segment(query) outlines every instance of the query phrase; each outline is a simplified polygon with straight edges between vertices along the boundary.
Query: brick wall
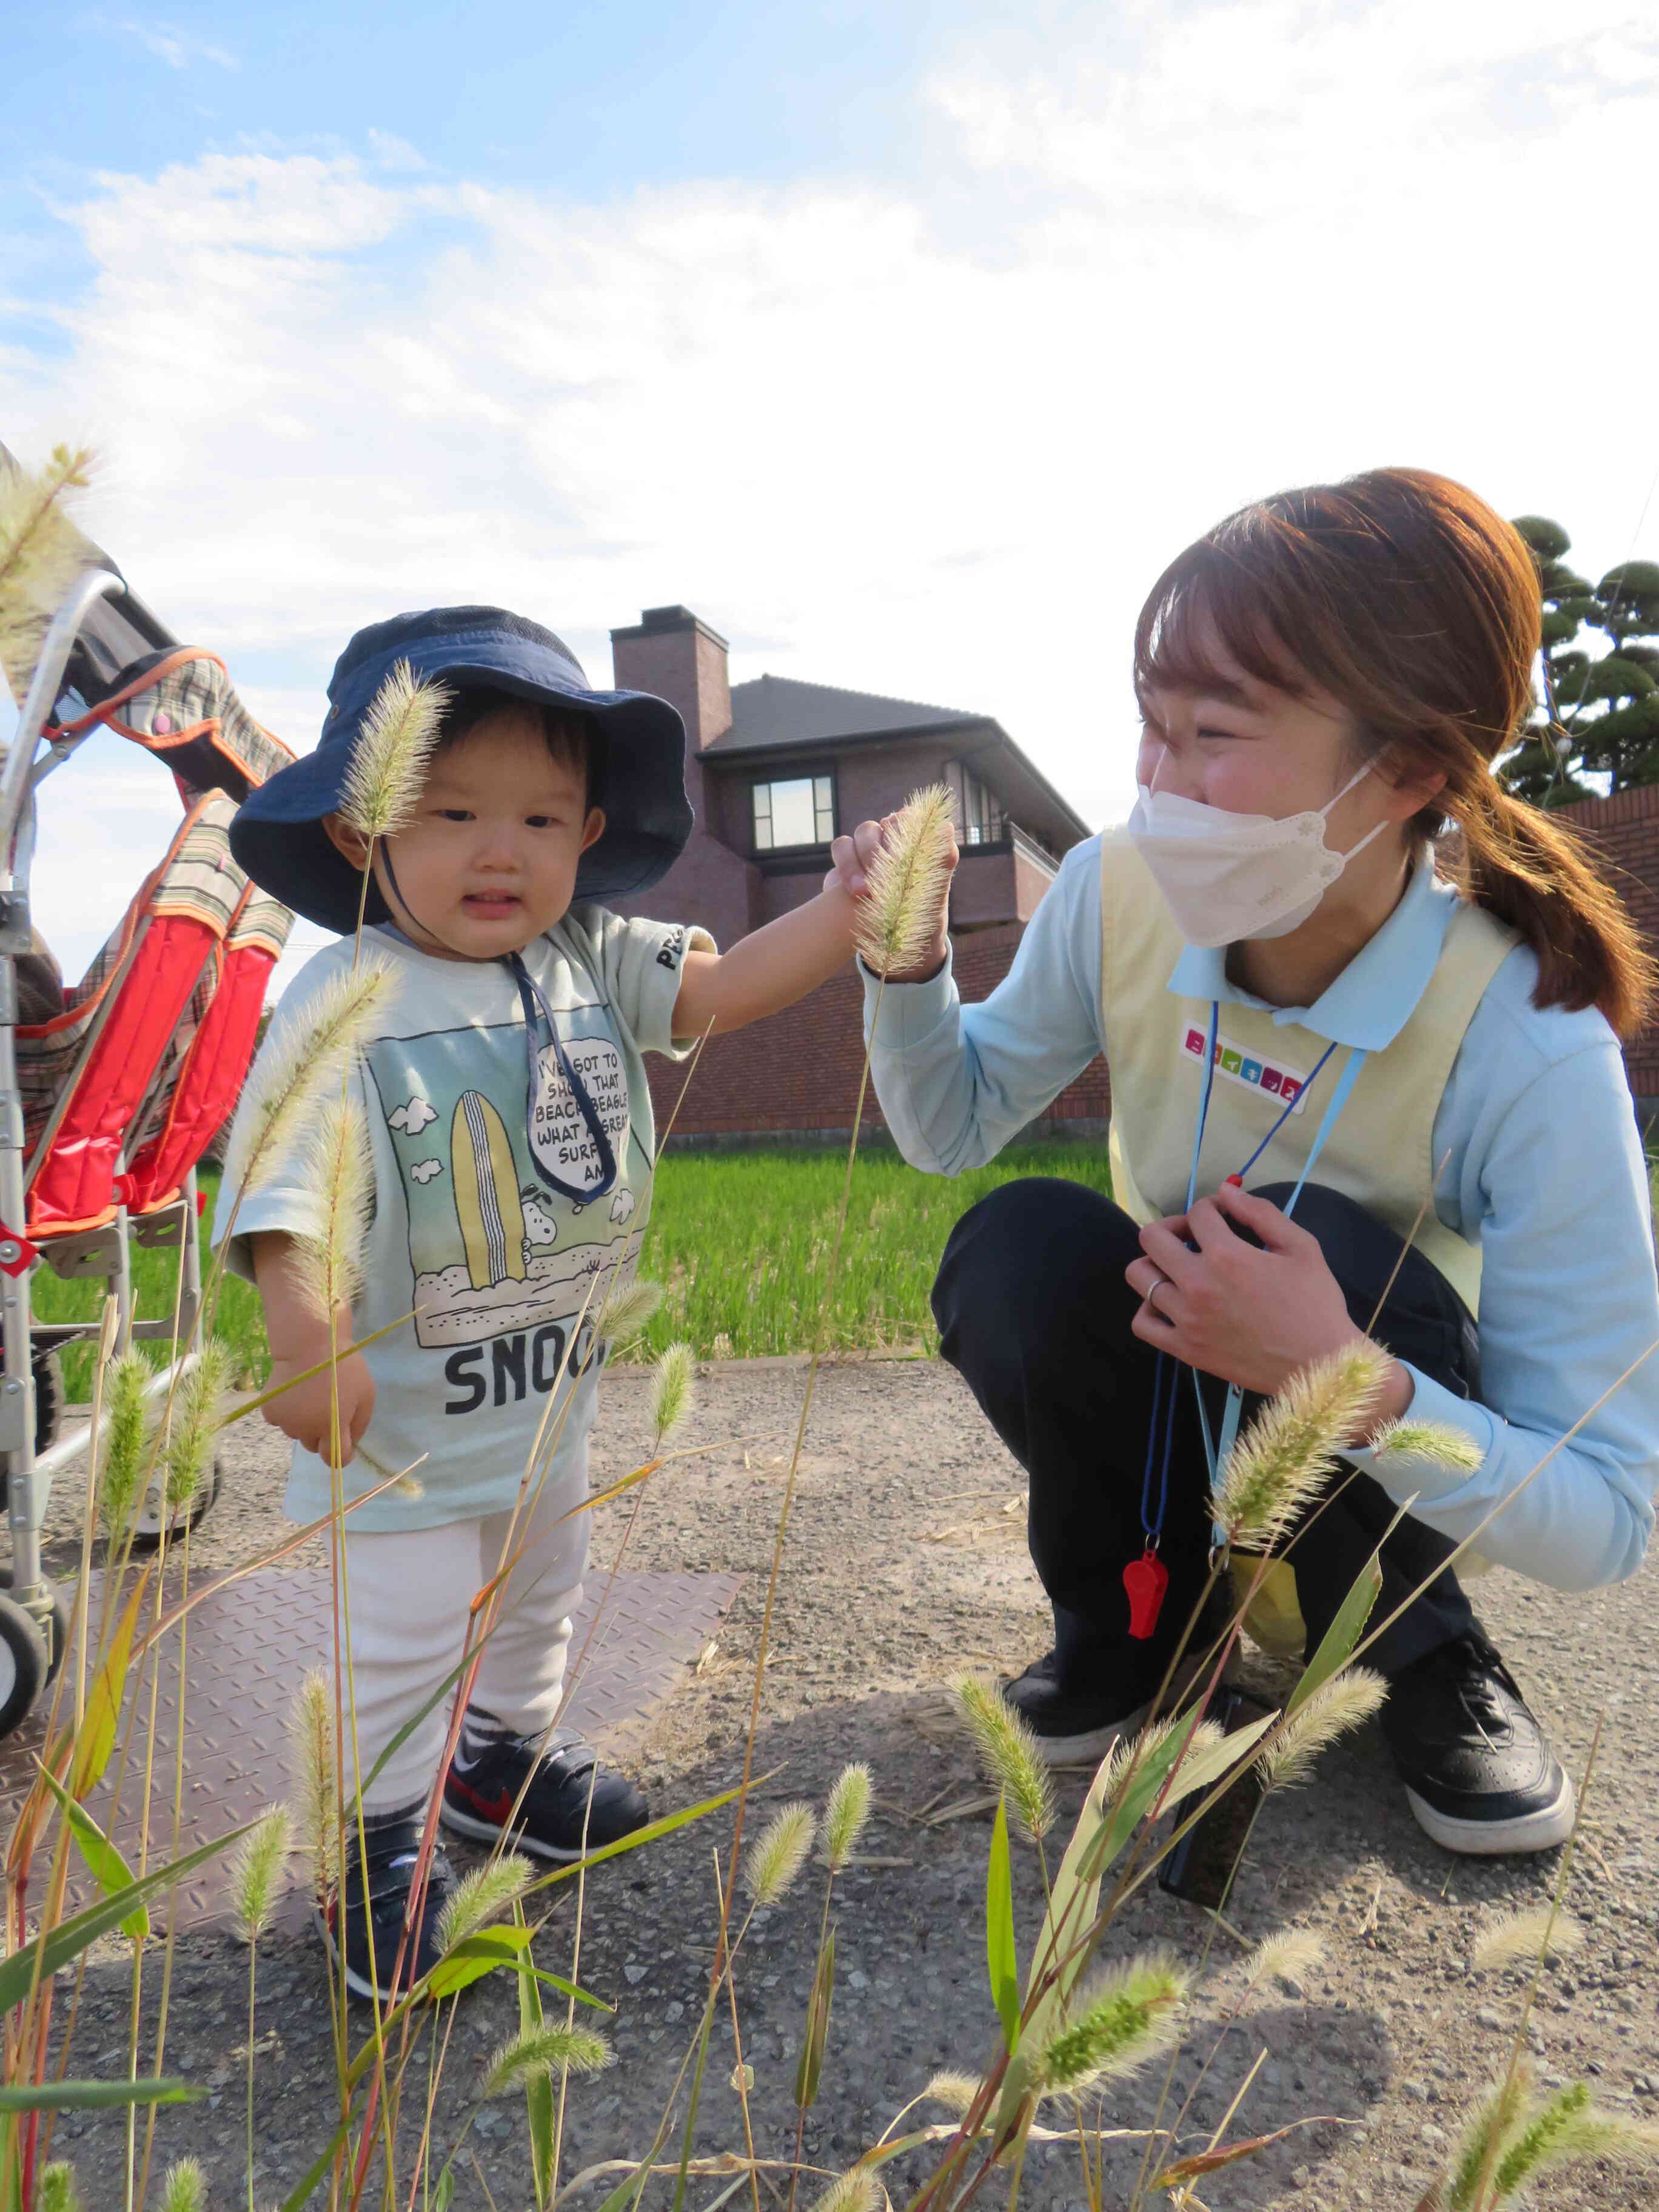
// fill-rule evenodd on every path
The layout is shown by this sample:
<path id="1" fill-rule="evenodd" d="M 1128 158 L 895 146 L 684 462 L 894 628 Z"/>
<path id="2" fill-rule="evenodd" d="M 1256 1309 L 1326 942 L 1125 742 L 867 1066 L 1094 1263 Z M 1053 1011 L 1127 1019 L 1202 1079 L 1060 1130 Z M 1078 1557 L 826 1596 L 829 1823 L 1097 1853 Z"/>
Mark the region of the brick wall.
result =
<path id="1" fill-rule="evenodd" d="M 1580 833 L 1611 870 L 1620 894 L 1651 946 L 1659 947 L 1659 787 L 1650 787 L 1559 809 L 1560 819 Z M 1626 1061 L 1632 1091 L 1638 1101 L 1659 1109 L 1659 1024 L 1652 1024 L 1626 1047 Z"/>
<path id="2" fill-rule="evenodd" d="M 785 1012 L 728 1036 L 709 1039 L 674 1122 L 673 1139 L 706 1142 L 795 1134 L 827 1140 L 852 1128 L 863 1055 L 862 988 L 850 969 Z M 1022 932 L 1012 927 L 962 937 L 955 945 L 955 969 L 963 1000 L 985 999 L 1007 973 Z M 1048 1109 L 1042 1133 L 1098 1135 L 1110 1107 L 1104 1062 L 1098 1060 Z M 658 1131 L 664 1131 L 686 1079 L 686 1066 L 653 1057 L 647 1061 Z M 862 1127 L 869 1133 L 885 1127 L 872 1088 L 866 1096 Z"/>

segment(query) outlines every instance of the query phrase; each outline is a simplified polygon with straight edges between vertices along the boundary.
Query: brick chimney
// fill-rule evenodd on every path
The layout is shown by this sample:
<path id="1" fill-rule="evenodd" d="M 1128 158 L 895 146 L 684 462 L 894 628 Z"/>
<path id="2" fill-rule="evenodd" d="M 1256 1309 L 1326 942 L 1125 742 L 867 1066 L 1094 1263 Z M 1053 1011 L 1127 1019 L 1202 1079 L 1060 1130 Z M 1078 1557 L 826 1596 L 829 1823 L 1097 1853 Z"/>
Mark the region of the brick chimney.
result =
<path id="1" fill-rule="evenodd" d="M 611 631 L 615 687 L 654 693 L 674 704 L 685 722 L 690 752 L 697 753 L 730 729 L 732 722 L 726 641 L 683 605 L 644 610 L 639 624 Z"/>

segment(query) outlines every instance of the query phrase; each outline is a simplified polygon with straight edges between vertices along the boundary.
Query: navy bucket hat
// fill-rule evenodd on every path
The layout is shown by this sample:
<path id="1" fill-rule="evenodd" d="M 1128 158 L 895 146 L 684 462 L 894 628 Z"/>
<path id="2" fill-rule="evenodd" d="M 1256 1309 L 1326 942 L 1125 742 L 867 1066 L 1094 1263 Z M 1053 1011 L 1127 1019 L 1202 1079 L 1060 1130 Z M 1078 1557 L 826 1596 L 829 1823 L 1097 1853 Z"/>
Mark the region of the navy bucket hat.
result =
<path id="1" fill-rule="evenodd" d="M 316 749 L 283 769 L 249 795 L 234 817 L 229 836 L 234 859 L 257 884 L 305 917 L 343 936 L 356 928 L 362 878 L 330 842 L 322 817 L 338 809 L 344 776 L 363 718 L 395 664 L 407 660 L 416 678 L 445 681 L 460 692 L 483 689 L 590 715 L 599 734 L 606 829 L 578 866 L 574 897 L 590 902 L 637 894 L 659 880 L 684 848 L 694 820 L 684 787 L 684 732 L 681 716 L 669 702 L 647 693 L 591 689 L 575 657 L 555 634 L 498 607 L 462 606 L 398 616 L 356 633 L 339 658 L 329 685 L 330 706 Z M 371 882 L 366 919 L 386 920 L 386 904 Z"/>

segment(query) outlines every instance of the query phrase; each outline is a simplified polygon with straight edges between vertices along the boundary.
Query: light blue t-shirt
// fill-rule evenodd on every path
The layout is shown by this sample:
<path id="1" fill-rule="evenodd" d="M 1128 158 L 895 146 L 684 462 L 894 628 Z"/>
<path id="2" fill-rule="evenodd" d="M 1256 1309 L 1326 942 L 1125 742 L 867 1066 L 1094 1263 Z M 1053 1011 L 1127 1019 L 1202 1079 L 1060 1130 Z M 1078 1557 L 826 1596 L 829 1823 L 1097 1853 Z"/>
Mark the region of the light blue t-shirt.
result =
<path id="1" fill-rule="evenodd" d="M 1435 1193 L 1439 1219 L 1483 1249 L 1480 1324 L 1483 1402 L 1465 1401 L 1413 1368 L 1413 1417 L 1447 1423 L 1472 1437 L 1483 1457 L 1468 1476 L 1423 1462 L 1349 1454 L 1421 1520 L 1460 1540 L 1544 1463 L 1476 1542 L 1480 1554 L 1558 1589 L 1589 1589 L 1631 1576 L 1644 1556 L 1659 1468 L 1659 1297 L 1645 1166 L 1619 1044 L 1601 1013 L 1535 1007 L 1536 957 L 1518 945 L 1500 965 L 1471 1020 L 1435 1117 L 1433 1157 L 1446 1163 Z M 872 1079 L 896 1144 L 913 1166 L 951 1176 L 986 1164 L 1103 1051 L 1100 838 L 1071 851 L 1026 931 L 1007 977 L 987 1001 L 963 1006 L 949 967 L 927 982 L 884 988 L 872 1041 Z M 1382 1050 L 1410 1018 L 1437 962 L 1456 895 L 1424 864 L 1390 918 L 1312 1006 L 1266 1010 L 1346 1047 Z M 1186 948 L 1169 980 L 1172 994 L 1263 1006 L 1226 979 L 1224 951 Z M 875 1020 L 878 984 L 866 975 L 866 1030 Z"/>

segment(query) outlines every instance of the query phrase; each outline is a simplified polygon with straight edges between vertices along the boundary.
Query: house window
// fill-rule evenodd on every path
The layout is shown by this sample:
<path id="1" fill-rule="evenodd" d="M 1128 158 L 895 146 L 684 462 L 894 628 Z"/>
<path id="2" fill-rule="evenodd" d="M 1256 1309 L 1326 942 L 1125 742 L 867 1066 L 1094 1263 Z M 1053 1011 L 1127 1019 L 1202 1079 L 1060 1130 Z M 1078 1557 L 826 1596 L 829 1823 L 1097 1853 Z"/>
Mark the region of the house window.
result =
<path id="1" fill-rule="evenodd" d="M 833 777 L 827 775 L 757 784 L 753 788 L 754 849 L 760 852 L 830 843 L 836 833 Z"/>
<path id="2" fill-rule="evenodd" d="M 964 847 L 1000 842 L 1005 835 L 1005 819 L 999 803 L 964 763 L 954 763 L 955 776 L 960 794 L 961 839 Z"/>

